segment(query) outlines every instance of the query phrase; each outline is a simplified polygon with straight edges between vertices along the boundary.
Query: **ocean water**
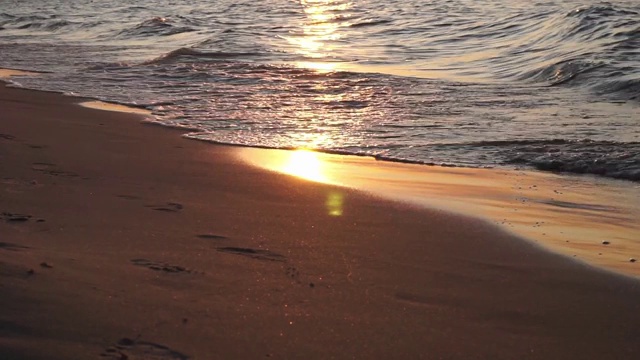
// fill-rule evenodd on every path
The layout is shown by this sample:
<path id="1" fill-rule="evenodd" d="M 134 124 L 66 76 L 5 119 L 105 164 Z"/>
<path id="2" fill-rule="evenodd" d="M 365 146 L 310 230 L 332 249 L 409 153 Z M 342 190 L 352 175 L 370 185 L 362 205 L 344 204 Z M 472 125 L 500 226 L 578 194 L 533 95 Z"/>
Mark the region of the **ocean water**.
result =
<path id="1" fill-rule="evenodd" d="M 388 160 L 473 167 L 522 168 L 593 175 L 640 182 L 640 3 L 636 0 L 595 1 L 583 0 L 297 0 L 216 0 L 158 0 L 135 3 L 122 0 L 1 0 L 0 5 L 0 67 L 43 72 L 37 75 L 12 78 L 15 86 L 72 94 L 151 109 L 156 123 L 191 129 L 190 137 L 213 142 L 271 148 L 311 148 L 329 152 L 370 155 Z"/>

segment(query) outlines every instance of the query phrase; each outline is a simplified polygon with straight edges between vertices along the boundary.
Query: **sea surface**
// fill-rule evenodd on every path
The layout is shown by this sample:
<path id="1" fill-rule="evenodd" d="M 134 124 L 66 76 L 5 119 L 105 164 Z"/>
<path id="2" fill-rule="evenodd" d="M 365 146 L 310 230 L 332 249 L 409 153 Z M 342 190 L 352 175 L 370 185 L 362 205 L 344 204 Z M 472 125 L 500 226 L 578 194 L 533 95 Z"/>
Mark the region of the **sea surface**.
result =
<path id="1" fill-rule="evenodd" d="M 66 93 L 151 109 L 156 123 L 192 129 L 189 137 L 220 143 L 276 148 L 310 148 L 329 152 L 368 155 L 387 160 L 470 167 L 522 168 L 591 175 L 640 182 L 640 0 L 621 0 L 606 2 L 583 0 L 250 0 L 161 0 L 138 2 L 119 0 L 1 0 L 0 5 L 0 67 L 42 72 L 35 76 L 13 77 L 14 86 Z"/>

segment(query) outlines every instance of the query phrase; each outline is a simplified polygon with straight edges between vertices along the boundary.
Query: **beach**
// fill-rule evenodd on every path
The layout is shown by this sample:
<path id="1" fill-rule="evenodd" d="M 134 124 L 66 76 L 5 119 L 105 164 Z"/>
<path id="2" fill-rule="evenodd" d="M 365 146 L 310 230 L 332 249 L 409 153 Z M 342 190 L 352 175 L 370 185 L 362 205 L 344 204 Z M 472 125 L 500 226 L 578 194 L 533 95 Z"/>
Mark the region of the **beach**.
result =
<path id="1" fill-rule="evenodd" d="M 76 106 L 81 99 L 2 86 L 0 93 L 0 172 L 1 182 L 0 263 L 0 359 L 208 359 L 305 358 L 540 359 L 634 359 L 640 356 L 640 288 L 638 280 L 603 271 L 549 252 L 504 231 L 489 222 L 467 216 L 390 201 L 345 188 L 312 182 L 246 165 L 234 155 L 238 148 L 197 142 L 180 137 L 181 131 L 141 123 L 142 116 Z"/>

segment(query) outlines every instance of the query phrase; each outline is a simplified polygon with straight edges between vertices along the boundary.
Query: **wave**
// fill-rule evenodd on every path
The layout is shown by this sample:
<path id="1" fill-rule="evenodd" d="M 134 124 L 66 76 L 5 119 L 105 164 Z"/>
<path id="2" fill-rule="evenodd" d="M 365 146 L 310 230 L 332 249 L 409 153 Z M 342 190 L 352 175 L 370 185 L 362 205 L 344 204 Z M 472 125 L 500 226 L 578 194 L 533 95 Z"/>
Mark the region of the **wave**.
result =
<path id="1" fill-rule="evenodd" d="M 630 100 L 640 100 L 640 76 L 636 76 L 636 78 L 632 79 L 626 79 L 622 78 L 603 81 L 602 83 L 594 85 L 593 89 L 600 93 L 612 95 L 610 94 L 625 95 L 623 96 L 618 96 Z"/>
<path id="2" fill-rule="evenodd" d="M 63 20 L 55 20 L 57 21 L 38 22 L 32 23 L 28 23 L 17 27 L 19 29 L 37 28 L 39 29 L 55 31 L 64 27 L 72 24 L 71 22 Z"/>
<path id="3" fill-rule="evenodd" d="M 2 13 L 0 16 L 4 18 L 7 18 L 11 20 L 11 22 L 15 23 L 33 21 L 39 21 L 46 20 L 49 18 L 48 17 L 37 15 L 32 15 L 18 16 L 6 13 Z"/>
<path id="4" fill-rule="evenodd" d="M 169 36 L 183 33 L 196 31 L 198 29 L 188 26 L 182 26 L 174 25 L 171 20 L 163 17 L 155 17 L 144 21 L 132 27 L 123 30 L 118 33 L 117 37 L 138 37 L 142 36 L 146 37 L 155 36 Z"/>
<path id="5" fill-rule="evenodd" d="M 507 78 L 514 76 L 516 80 L 545 84 L 551 86 L 585 87 L 600 95 L 616 98 L 628 99 L 638 99 L 640 85 L 640 65 L 638 61 L 640 54 L 640 12 L 604 3 L 574 9 L 564 14 L 555 13 L 548 15 L 543 24 L 544 31 L 538 31 L 533 39 L 527 44 L 521 45 L 511 51 L 512 58 L 497 60 Z"/>
<path id="6" fill-rule="evenodd" d="M 493 142 L 482 142 L 474 145 L 484 147 L 499 147 L 505 156 L 504 164 L 525 165 L 530 166 L 540 170 L 581 174 L 589 174 L 624 180 L 640 181 L 640 142 L 630 142 L 600 141 L 586 140 L 574 141 L 555 139 L 557 140 L 536 140 Z"/>
<path id="7" fill-rule="evenodd" d="M 348 25 L 352 28 L 357 28 L 373 26 L 391 23 L 394 21 L 390 20 L 380 19 L 382 20 L 366 20 Z"/>
<path id="8" fill-rule="evenodd" d="M 305 146 L 311 138 L 321 151 L 373 156 L 380 160 L 442 165 L 522 167 L 561 172 L 582 173 L 639 181 L 640 144 L 602 141 L 616 139 L 639 141 L 635 103 L 598 106 L 583 90 L 621 99 L 640 99 L 640 7 L 599 4 L 571 9 L 566 7 L 584 0 L 553 1 L 526 7 L 507 2 L 492 10 L 486 3 L 462 0 L 470 10 L 453 9 L 442 2 L 403 0 L 407 5 L 396 13 L 384 12 L 384 0 L 352 4 L 347 10 L 330 10 L 325 17 L 304 13 L 296 3 L 262 17 L 267 6 L 249 2 L 232 13 L 223 2 L 195 4 L 188 13 L 182 6 L 162 8 L 167 17 L 154 17 L 158 9 L 123 7 L 98 12 L 90 21 L 79 22 L 77 14 L 60 11 L 58 17 L 42 11 L 33 16 L 0 13 L 0 62 L 2 66 L 52 71 L 45 75 L 17 79 L 27 88 L 78 94 L 112 102 L 149 107 L 160 121 L 192 129 L 200 126 L 206 139 L 249 146 L 284 147 Z M 398 72 L 398 76 L 383 73 L 396 65 L 417 72 Z M 339 65 L 322 70 L 314 69 L 314 62 Z M 473 142 L 486 139 L 534 139 L 530 140 Z M 167 38 L 182 31 L 192 33 Z M 85 9 L 95 10 L 93 2 Z"/>
<path id="9" fill-rule="evenodd" d="M 154 59 L 143 63 L 143 65 L 158 64 L 168 63 L 176 61 L 180 59 L 189 58 L 203 59 L 220 60 L 239 58 L 256 57 L 261 56 L 261 53 L 253 52 L 208 52 L 196 50 L 197 49 L 183 47 L 169 52 Z"/>
<path id="10" fill-rule="evenodd" d="M 532 80 L 538 82 L 545 82 L 552 86 L 561 85 L 566 83 L 574 79 L 581 74 L 588 73 L 605 65 L 601 61 L 600 63 L 591 61 L 579 60 L 564 60 L 557 63 L 545 66 L 525 73 L 521 78 L 523 80 Z"/>
<path id="11" fill-rule="evenodd" d="M 592 21 L 608 17 L 616 17 L 622 15 L 639 15 L 640 13 L 637 11 L 619 8 L 609 3 L 602 3 L 593 5 L 581 7 L 571 11 L 567 15 L 567 17 L 575 17 L 580 19 L 584 21 Z"/>
<path id="12" fill-rule="evenodd" d="M 75 23 L 65 20 L 60 20 L 53 17 L 49 18 L 35 15 L 31 16 L 12 16 L 8 14 L 1 14 L 0 21 L 0 27 L 4 29 L 12 29 L 25 30 L 30 29 L 55 31 L 70 25 L 74 25 Z"/>
<path id="13" fill-rule="evenodd" d="M 87 67 L 83 70 L 90 71 L 113 71 L 125 69 L 131 69 L 131 64 L 124 62 L 97 62 Z"/>

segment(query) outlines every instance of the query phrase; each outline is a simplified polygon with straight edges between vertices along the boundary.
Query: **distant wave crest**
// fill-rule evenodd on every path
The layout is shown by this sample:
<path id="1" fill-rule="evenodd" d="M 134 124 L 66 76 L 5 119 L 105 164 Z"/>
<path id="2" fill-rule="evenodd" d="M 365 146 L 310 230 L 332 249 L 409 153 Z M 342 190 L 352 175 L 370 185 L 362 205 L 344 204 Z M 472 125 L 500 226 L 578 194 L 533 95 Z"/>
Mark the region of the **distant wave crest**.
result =
<path id="1" fill-rule="evenodd" d="M 40 30 L 55 31 L 71 25 L 75 25 L 75 23 L 65 20 L 56 19 L 55 17 L 49 18 L 37 15 L 23 16 L 14 16 L 2 13 L 4 14 L 0 14 L 0 28 L 7 29 L 17 29 L 22 30 L 33 29 Z"/>
<path id="2" fill-rule="evenodd" d="M 518 80 L 541 82 L 553 86 L 575 86 L 586 87 L 602 95 L 629 100 L 640 100 L 640 67 L 638 61 L 640 57 L 640 13 L 634 10 L 617 7 L 606 3 L 577 8 L 563 15 L 555 14 L 549 15 L 546 21 L 547 32 L 518 52 L 520 58 L 510 59 L 508 65 L 513 69 L 504 71 L 508 73 L 519 73 Z M 547 59 L 543 65 L 535 65 L 535 59 Z M 540 54 L 534 58 L 530 54 Z"/>
<path id="3" fill-rule="evenodd" d="M 188 26 L 180 26 L 175 24 L 169 19 L 162 17 L 155 17 L 144 21 L 132 27 L 123 30 L 117 35 L 120 37 L 136 37 L 163 36 L 167 36 L 196 31 L 195 28 Z"/>
<path id="4" fill-rule="evenodd" d="M 206 59 L 219 60 L 239 58 L 254 57 L 260 56 L 260 53 L 252 52 L 208 52 L 196 50 L 197 49 L 182 47 L 184 48 L 179 48 L 163 55 L 157 58 L 144 63 L 145 65 L 152 64 L 169 63 L 181 59 L 187 58 Z"/>

